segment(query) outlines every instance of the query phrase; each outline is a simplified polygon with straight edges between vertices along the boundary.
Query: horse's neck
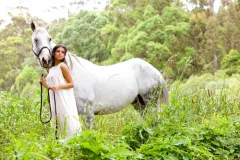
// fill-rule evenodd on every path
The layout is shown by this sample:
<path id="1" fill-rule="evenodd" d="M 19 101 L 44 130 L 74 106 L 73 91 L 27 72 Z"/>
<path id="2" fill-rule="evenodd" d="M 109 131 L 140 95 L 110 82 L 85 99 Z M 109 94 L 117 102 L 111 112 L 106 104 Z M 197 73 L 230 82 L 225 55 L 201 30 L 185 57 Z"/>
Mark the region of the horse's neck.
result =
<path id="1" fill-rule="evenodd" d="M 87 69 L 89 72 L 92 68 L 93 69 L 98 65 L 96 65 L 89 61 L 80 57 L 79 57 L 76 55 L 72 53 L 68 52 L 67 54 L 69 55 L 67 57 L 69 58 L 66 59 L 67 63 L 68 64 L 70 68 L 75 68 L 73 67 L 75 64 L 79 64 L 79 66 L 83 68 L 85 70 Z"/>

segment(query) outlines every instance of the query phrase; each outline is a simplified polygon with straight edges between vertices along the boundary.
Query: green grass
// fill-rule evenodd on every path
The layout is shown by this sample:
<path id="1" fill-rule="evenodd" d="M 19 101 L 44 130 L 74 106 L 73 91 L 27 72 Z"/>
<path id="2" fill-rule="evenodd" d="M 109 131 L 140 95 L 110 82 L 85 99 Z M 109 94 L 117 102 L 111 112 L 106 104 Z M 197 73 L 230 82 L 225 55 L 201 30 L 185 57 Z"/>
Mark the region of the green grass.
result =
<path id="1" fill-rule="evenodd" d="M 175 82 L 171 87 L 170 92 L 170 103 L 167 105 L 162 105 L 157 113 L 151 102 L 143 120 L 131 105 L 118 113 L 101 116 L 96 116 L 96 121 L 95 130 L 87 130 L 83 123 L 83 133 L 77 136 L 71 140 L 63 143 L 55 140 L 54 131 L 50 124 L 42 125 L 39 119 L 39 90 L 28 99 L 22 98 L 16 98 L 12 93 L 0 92 L 0 159 L 94 159 L 104 159 L 108 160 L 113 159 L 143 159 L 154 160 L 162 159 L 166 160 L 175 159 L 220 159 L 240 159 L 240 109 L 238 77 L 219 78 L 208 76 L 202 76 L 200 77 L 192 77 L 185 83 Z M 48 111 L 46 105 L 43 113 L 47 119 Z M 80 117 L 82 124 L 85 117 Z"/>

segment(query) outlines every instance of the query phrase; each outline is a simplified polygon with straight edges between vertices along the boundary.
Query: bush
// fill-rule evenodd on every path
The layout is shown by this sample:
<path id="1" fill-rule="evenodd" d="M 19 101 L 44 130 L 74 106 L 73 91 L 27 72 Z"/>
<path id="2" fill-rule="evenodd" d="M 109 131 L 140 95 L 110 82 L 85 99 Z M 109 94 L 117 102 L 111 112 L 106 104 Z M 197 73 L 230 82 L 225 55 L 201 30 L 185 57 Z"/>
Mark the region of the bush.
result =
<path id="1" fill-rule="evenodd" d="M 231 75 L 236 73 L 240 73 L 240 56 L 239 52 L 235 50 L 231 50 L 228 55 L 227 55 L 222 59 L 221 63 L 222 67 L 226 72 L 230 77 Z"/>

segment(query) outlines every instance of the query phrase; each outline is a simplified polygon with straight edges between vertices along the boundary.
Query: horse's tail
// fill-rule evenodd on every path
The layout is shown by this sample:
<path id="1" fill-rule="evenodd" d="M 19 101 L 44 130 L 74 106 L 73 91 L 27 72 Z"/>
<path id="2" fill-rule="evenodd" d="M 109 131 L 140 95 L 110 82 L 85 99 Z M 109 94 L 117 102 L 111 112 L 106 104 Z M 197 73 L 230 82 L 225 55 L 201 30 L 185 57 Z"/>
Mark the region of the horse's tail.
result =
<path id="1" fill-rule="evenodd" d="M 165 81 L 162 85 L 162 90 L 161 99 L 162 103 L 167 104 L 169 101 L 169 95 Z"/>

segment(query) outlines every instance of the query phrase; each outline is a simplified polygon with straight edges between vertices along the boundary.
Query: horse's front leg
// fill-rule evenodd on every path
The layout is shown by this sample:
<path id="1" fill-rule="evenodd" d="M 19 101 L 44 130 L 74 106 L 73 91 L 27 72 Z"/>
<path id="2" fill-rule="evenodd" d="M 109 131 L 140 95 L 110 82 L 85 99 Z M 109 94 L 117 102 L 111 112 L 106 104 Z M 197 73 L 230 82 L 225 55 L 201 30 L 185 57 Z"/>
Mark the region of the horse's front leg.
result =
<path id="1" fill-rule="evenodd" d="M 86 99 L 82 99 L 82 98 L 76 96 L 76 101 L 77 105 L 78 113 L 82 115 L 83 117 L 86 116 L 85 125 L 88 129 L 94 129 L 94 124 L 95 118 L 93 109 L 93 105 L 88 101 Z"/>
<path id="2" fill-rule="evenodd" d="M 87 118 L 86 121 L 86 127 L 89 129 L 95 129 L 95 125 L 94 127 L 95 123 L 95 118 L 94 113 L 90 113 L 92 114 L 88 114 L 86 118 Z"/>

